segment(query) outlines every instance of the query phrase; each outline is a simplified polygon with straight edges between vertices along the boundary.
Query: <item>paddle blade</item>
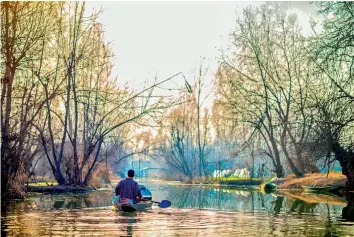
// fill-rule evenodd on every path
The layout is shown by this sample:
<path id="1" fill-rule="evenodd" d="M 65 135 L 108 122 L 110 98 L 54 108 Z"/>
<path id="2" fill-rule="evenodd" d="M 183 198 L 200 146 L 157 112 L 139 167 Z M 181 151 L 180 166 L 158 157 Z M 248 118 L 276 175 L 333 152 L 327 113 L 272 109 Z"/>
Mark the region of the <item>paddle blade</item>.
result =
<path id="1" fill-rule="evenodd" d="M 158 207 L 162 208 L 166 208 L 170 206 L 171 206 L 171 202 L 168 200 L 163 200 L 159 203 Z"/>

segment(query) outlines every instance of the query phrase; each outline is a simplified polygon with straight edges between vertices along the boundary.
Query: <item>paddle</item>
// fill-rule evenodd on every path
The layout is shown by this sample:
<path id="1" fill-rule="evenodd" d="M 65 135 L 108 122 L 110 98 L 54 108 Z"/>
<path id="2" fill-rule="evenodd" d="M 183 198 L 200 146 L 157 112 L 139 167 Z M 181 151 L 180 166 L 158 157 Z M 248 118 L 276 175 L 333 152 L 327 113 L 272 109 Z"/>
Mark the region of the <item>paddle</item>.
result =
<path id="1" fill-rule="evenodd" d="M 162 208 L 166 208 L 170 206 L 171 206 L 171 201 L 167 200 L 162 200 L 161 202 L 153 201 L 151 202 L 159 204 L 158 205 L 158 207 Z"/>
<path id="2" fill-rule="evenodd" d="M 167 200 L 163 200 L 160 202 L 154 201 L 150 201 L 157 204 L 158 204 L 158 207 L 162 208 L 166 208 L 170 206 L 171 206 L 171 201 Z M 112 204 L 116 204 L 116 206 L 119 202 L 119 197 L 117 196 L 113 199 Z M 150 200 L 142 200 L 144 201 L 148 201 Z"/>

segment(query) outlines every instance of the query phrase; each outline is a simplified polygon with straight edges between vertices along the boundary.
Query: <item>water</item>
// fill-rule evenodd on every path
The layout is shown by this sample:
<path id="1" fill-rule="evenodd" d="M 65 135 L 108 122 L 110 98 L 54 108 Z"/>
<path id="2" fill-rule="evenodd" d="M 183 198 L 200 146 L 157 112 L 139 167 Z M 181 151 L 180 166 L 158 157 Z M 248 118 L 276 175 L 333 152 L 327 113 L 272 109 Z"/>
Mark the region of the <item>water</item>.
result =
<path id="1" fill-rule="evenodd" d="M 342 211 L 346 204 L 344 199 L 334 196 L 292 193 L 274 194 L 266 194 L 255 191 L 251 191 L 194 186 L 184 186 L 145 184 L 151 190 L 155 200 L 167 199 L 172 201 L 172 207 L 165 209 L 161 209 L 155 206 L 149 211 L 134 213 L 121 213 L 112 211 L 111 203 L 114 196 L 113 190 L 104 190 L 78 195 L 38 195 L 22 201 L 11 202 L 7 207 L 7 212 L 2 212 L 2 236 L 58 236 L 62 235 L 77 236 L 201 236 L 341 236 L 354 236 L 354 223 L 342 218 Z"/>

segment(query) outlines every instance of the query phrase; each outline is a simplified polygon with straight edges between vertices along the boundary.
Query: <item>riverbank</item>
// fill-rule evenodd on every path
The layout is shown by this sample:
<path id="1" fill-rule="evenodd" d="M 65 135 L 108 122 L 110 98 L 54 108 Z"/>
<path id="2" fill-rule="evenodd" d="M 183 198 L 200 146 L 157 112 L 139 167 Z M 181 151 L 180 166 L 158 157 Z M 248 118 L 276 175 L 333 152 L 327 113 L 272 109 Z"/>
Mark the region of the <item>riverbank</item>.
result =
<path id="1" fill-rule="evenodd" d="M 56 185 L 42 186 L 28 185 L 30 186 L 26 186 L 26 188 L 28 192 L 47 193 L 53 194 L 56 193 L 76 193 L 94 191 L 95 189 L 93 188 L 76 186 L 60 185 Z"/>
<path id="2" fill-rule="evenodd" d="M 218 177 L 218 178 L 196 179 L 190 182 L 178 181 L 174 180 L 154 179 L 136 179 L 137 182 L 145 182 L 158 183 L 162 183 L 170 185 L 195 185 L 216 186 L 260 186 L 263 182 L 263 180 L 259 178 L 255 178 L 251 179 L 249 178 L 227 177 Z M 113 184 L 119 182 L 119 180 L 113 180 Z"/>
<path id="3" fill-rule="evenodd" d="M 223 185 L 240 186 L 250 186 L 261 185 L 263 182 L 263 180 L 259 178 L 247 179 L 249 178 L 242 178 L 230 177 L 228 178 L 221 178 L 213 180 L 211 181 L 215 184 Z"/>
<path id="4" fill-rule="evenodd" d="M 296 178 L 295 175 L 291 175 L 278 179 L 274 179 L 270 182 L 276 185 L 277 190 L 303 190 L 303 186 L 309 186 L 322 187 L 335 186 L 339 189 L 345 185 L 346 177 L 340 173 L 331 172 L 327 175 L 322 173 L 306 174 L 301 178 Z M 260 187 L 263 191 L 265 184 L 270 183 L 258 178 L 251 179 L 232 177 L 227 178 L 218 178 L 208 179 L 192 182 L 194 183 L 188 183 L 177 181 L 162 180 L 160 179 L 136 180 L 140 183 L 148 182 L 155 183 L 163 183 L 169 185 L 197 185 L 208 186 L 239 187 L 243 189 L 254 189 Z M 47 182 L 30 183 L 26 188 L 28 192 L 49 193 L 70 193 L 92 191 L 96 189 L 86 187 L 59 185 Z M 106 184 L 103 188 L 114 188 L 120 179 L 116 178 L 111 180 L 111 184 Z"/>
<path id="5" fill-rule="evenodd" d="M 338 189 L 344 187 L 346 181 L 346 177 L 340 173 L 336 172 L 332 172 L 328 173 L 321 173 L 305 174 L 303 178 L 298 178 L 294 175 L 290 175 L 283 178 L 278 178 L 271 181 L 273 184 L 277 185 L 277 189 L 292 190 L 304 190 L 303 186 L 307 186 L 323 188 L 330 186 L 338 187 Z M 260 186 L 264 189 L 264 183 Z"/>

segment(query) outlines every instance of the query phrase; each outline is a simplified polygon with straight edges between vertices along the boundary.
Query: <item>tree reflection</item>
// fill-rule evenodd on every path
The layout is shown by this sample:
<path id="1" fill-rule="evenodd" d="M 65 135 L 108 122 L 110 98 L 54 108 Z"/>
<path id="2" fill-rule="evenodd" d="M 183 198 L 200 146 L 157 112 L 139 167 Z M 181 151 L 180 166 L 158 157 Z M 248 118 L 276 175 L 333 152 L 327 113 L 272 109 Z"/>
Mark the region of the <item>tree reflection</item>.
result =
<path id="1" fill-rule="evenodd" d="M 313 213 L 314 211 L 314 210 L 318 204 L 319 203 L 308 203 L 300 199 L 295 199 L 290 209 L 291 212 L 295 212 L 297 208 L 297 212 L 298 214 L 309 213 Z"/>
<path id="2" fill-rule="evenodd" d="M 167 199 L 172 201 L 173 205 L 178 208 L 186 208 L 209 209 L 217 209 L 240 210 L 255 210 L 255 199 L 253 196 L 252 191 L 236 190 L 230 189 L 214 188 L 196 187 L 190 186 L 176 189 L 172 189 L 168 191 Z"/>
<path id="3" fill-rule="evenodd" d="M 284 197 L 285 196 L 277 196 L 275 201 L 272 203 L 276 204 L 274 206 L 274 210 L 275 214 L 279 214 L 282 208 Z"/>
<path id="4" fill-rule="evenodd" d="M 97 191 L 92 193 L 69 195 L 42 195 L 34 197 L 9 205 L 10 212 L 2 218 L 2 227 L 6 230 L 1 233 L 16 236 L 46 236 L 59 234 L 74 235 L 83 231 L 90 231 L 94 234 L 126 236 L 164 236 L 168 235 L 195 236 L 203 236 L 204 227 L 216 234 L 222 235 L 230 231 L 235 235 L 258 236 L 264 234 L 281 236 L 290 234 L 302 236 L 307 235 L 325 236 L 342 235 L 352 232 L 352 227 L 348 225 L 348 220 L 353 220 L 353 196 L 349 197 L 347 205 L 341 198 L 322 194 L 288 193 L 277 193 L 267 194 L 256 191 L 249 191 L 217 187 L 189 186 L 165 186 L 163 192 L 153 191 L 160 199 L 171 199 L 173 207 L 166 209 L 153 208 L 147 212 L 133 213 L 112 212 L 110 208 L 97 209 L 93 207 L 111 206 L 113 192 Z M 342 225 L 335 220 L 341 217 L 346 220 Z M 213 209 L 222 211 L 206 211 L 202 209 Z M 64 210 L 81 207 L 81 210 Z M 179 210 L 184 208 L 201 210 Z M 260 228 L 252 228 L 257 225 Z"/>
<path id="5" fill-rule="evenodd" d="M 81 194 L 63 195 L 55 195 L 49 196 L 49 200 L 50 199 L 53 203 L 52 207 L 55 209 L 59 209 L 63 208 L 68 209 L 75 209 L 95 207 L 110 206 L 114 195 L 110 192 L 104 191 L 95 191 L 97 192 L 85 193 Z M 48 198 L 44 195 L 39 198 L 39 202 L 41 206 L 46 205 L 44 204 L 49 202 L 43 200 Z"/>
<path id="6" fill-rule="evenodd" d="M 342 218 L 349 221 L 354 221 L 354 193 L 350 193 L 350 192 L 346 194 L 347 204 L 347 206 L 342 209 Z"/>

